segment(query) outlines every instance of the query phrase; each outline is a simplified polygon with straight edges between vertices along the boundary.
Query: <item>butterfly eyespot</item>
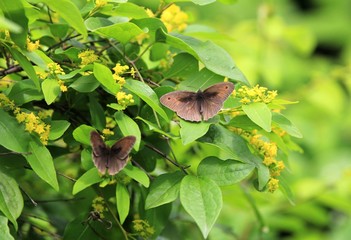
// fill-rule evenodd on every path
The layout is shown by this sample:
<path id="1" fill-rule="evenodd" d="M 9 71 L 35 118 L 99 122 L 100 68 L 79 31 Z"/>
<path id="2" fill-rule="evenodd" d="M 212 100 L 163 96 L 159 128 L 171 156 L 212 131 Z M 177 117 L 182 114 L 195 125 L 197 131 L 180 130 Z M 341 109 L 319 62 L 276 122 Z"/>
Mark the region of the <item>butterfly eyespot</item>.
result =
<path id="1" fill-rule="evenodd" d="M 169 97 L 166 99 L 171 100 L 171 98 Z"/>

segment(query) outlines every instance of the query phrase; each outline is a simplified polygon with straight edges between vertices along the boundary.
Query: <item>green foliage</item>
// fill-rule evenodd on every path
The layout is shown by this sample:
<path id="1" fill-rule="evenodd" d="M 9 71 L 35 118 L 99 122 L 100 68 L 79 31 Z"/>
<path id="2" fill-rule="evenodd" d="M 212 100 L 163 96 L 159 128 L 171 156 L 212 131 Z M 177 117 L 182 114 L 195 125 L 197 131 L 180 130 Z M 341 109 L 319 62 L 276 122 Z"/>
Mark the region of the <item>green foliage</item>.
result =
<path id="1" fill-rule="evenodd" d="M 0 213 L 0 235 L 12 240 L 16 233 L 24 239 L 48 239 L 53 238 L 76 239 L 200 239 L 204 238 L 225 239 L 277 239 L 287 230 L 297 239 L 307 232 L 304 222 L 323 228 L 329 223 L 327 209 L 336 209 L 344 214 L 349 214 L 350 204 L 345 200 L 350 192 L 346 183 L 334 182 L 335 191 L 321 194 L 327 187 L 327 181 L 317 184 L 309 178 L 294 182 L 288 171 L 297 165 L 289 161 L 292 152 L 307 149 L 307 155 L 318 152 L 314 142 L 327 137 L 309 137 L 320 133 L 315 129 L 317 124 L 304 118 L 310 118 L 323 123 L 333 118 L 314 117 L 304 103 L 288 106 L 303 97 L 309 105 L 317 105 L 328 115 L 337 115 L 343 110 L 348 113 L 342 91 L 335 83 L 337 79 L 348 92 L 350 87 L 349 78 L 344 76 L 350 68 L 336 67 L 329 73 L 328 61 L 324 59 L 313 60 L 313 64 L 323 71 L 315 76 L 309 72 L 307 57 L 312 54 L 319 35 L 302 26 L 290 26 L 274 11 L 273 6 L 263 3 L 258 7 L 251 2 L 240 5 L 223 5 L 212 0 L 176 1 L 94 1 L 5 0 L 0 3 L 4 31 L 0 31 L 0 76 Z M 224 103 L 223 109 L 209 121 L 191 122 L 182 119 L 160 103 L 160 96 L 175 90 L 199 91 L 225 80 L 235 84 L 235 90 Z M 101 174 L 93 164 L 90 131 L 100 131 L 107 145 L 111 146 L 124 136 L 133 135 L 136 140 L 125 167 L 114 176 Z M 216 32 L 220 25 L 214 25 L 215 30 L 198 24 L 209 16 L 208 25 L 218 24 L 212 18 L 214 14 L 219 18 L 229 15 L 224 35 Z M 259 8 L 260 17 L 256 21 L 232 19 L 233 9 L 238 13 Z M 326 159 L 335 157 L 324 150 L 317 155 Z M 23 194 L 37 206 L 24 205 Z M 193 16 L 182 11 L 178 6 L 198 13 Z M 315 84 L 305 85 L 308 79 L 317 78 Z M 276 88 L 279 92 L 260 86 L 256 83 Z M 349 135 L 339 127 L 347 143 Z M 334 236 L 344 236 L 344 232 L 335 230 Z M 326 92 L 333 96 L 330 103 L 325 97 Z M 232 4 L 237 1 L 222 0 L 223 3 Z M 318 85 L 319 78 L 328 85 Z M 297 207 L 288 208 L 288 201 Z M 327 74 L 333 81 L 326 79 L 323 74 Z M 303 90 L 311 86 L 315 91 Z M 332 147 L 324 141 L 323 147 Z M 302 132 L 295 126 L 303 126 Z M 312 204 L 300 204 L 312 200 Z M 350 152 L 344 147 L 345 155 Z M 299 139 L 307 136 L 307 141 Z"/>

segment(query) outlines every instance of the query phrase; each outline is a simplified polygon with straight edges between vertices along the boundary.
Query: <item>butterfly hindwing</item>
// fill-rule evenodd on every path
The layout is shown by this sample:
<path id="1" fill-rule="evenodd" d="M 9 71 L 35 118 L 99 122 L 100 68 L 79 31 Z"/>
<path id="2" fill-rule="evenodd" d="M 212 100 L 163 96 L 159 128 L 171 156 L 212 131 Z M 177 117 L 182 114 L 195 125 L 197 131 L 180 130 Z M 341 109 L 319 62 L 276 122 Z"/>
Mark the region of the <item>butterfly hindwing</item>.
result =
<path id="1" fill-rule="evenodd" d="M 223 106 L 224 101 L 228 98 L 234 89 L 234 84 L 233 84 L 229 82 L 222 82 L 224 83 L 219 83 L 212 86 L 206 89 L 203 93 L 203 100 L 201 104 L 202 104 L 200 108 L 202 113 L 203 120 L 207 120 L 211 118 L 217 114 Z"/>

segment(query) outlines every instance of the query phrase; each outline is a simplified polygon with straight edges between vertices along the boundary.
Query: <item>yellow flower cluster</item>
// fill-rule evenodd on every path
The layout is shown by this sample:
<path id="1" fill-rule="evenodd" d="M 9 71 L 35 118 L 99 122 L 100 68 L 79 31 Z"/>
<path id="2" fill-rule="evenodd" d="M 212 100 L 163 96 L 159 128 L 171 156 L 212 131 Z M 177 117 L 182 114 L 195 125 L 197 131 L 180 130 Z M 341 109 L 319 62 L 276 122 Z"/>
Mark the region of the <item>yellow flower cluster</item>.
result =
<path id="1" fill-rule="evenodd" d="M 281 172 L 285 167 L 283 162 L 276 159 L 277 155 L 277 151 L 278 149 L 276 143 L 272 142 L 267 142 L 261 139 L 263 135 L 257 134 L 257 130 L 247 131 L 243 130 L 239 128 L 229 128 L 234 132 L 242 136 L 249 141 L 251 145 L 263 158 L 263 164 L 269 168 L 270 172 L 271 179 L 270 180 L 271 184 L 268 184 L 268 191 L 273 192 L 278 188 L 278 184 L 279 180 L 275 178 L 280 176 Z"/>
<path id="2" fill-rule="evenodd" d="M 114 135 L 114 132 L 109 129 L 110 128 L 106 128 L 102 130 L 102 134 L 105 136 L 110 136 Z"/>
<path id="3" fill-rule="evenodd" d="M 133 228 L 137 233 L 138 235 L 144 239 L 149 239 L 155 232 L 154 228 L 150 226 L 148 222 L 144 220 L 138 219 L 134 220 L 133 221 Z"/>
<path id="4" fill-rule="evenodd" d="M 34 41 L 36 42 L 31 42 L 31 41 L 28 37 L 27 39 L 27 49 L 30 53 L 31 52 L 37 49 L 38 49 L 38 48 L 40 44 L 39 40 Z"/>
<path id="5" fill-rule="evenodd" d="M 116 95 L 117 100 L 120 105 L 125 108 L 130 105 L 134 103 L 133 95 L 131 94 L 126 94 L 125 92 L 121 91 L 119 91 Z"/>
<path id="6" fill-rule="evenodd" d="M 92 203 L 92 206 L 94 210 L 95 211 L 99 213 L 101 219 L 105 218 L 104 217 L 103 212 L 109 211 L 108 210 L 106 206 L 105 208 L 105 203 L 104 199 L 100 196 L 99 196 L 95 198 Z"/>
<path id="7" fill-rule="evenodd" d="M 52 63 L 48 63 L 47 66 L 49 70 L 49 73 L 53 75 L 65 75 L 65 73 L 59 64 L 54 62 L 50 62 Z"/>
<path id="8" fill-rule="evenodd" d="M 184 12 L 177 6 L 173 4 L 168 8 L 162 12 L 161 16 L 161 20 L 165 25 L 169 33 L 170 32 L 174 30 L 178 30 L 180 32 L 184 30 L 187 26 L 188 15 Z"/>
<path id="9" fill-rule="evenodd" d="M 84 65 L 84 66 L 94 62 L 98 59 L 98 57 L 94 52 L 93 50 L 87 50 L 85 51 L 84 51 L 78 54 L 78 56 L 81 60 L 81 64 Z"/>
<path id="10" fill-rule="evenodd" d="M 259 85 L 254 86 L 256 87 L 250 88 L 247 86 L 243 86 L 236 91 L 235 89 L 233 92 L 233 96 L 239 98 L 241 98 L 240 102 L 244 104 L 247 104 L 253 102 L 257 102 L 270 103 L 277 96 L 277 92 L 276 90 L 272 91 L 267 91 L 268 89 L 264 87 L 260 87 Z"/>
<path id="11" fill-rule="evenodd" d="M 107 1 L 105 0 L 95 0 L 95 6 L 97 7 L 101 7 L 107 4 Z"/>
<path id="12" fill-rule="evenodd" d="M 25 130 L 29 132 L 30 133 L 34 132 L 38 134 L 41 141 L 44 145 L 47 145 L 51 126 L 43 122 L 42 119 L 48 117 L 51 111 L 47 110 L 47 111 L 40 113 L 40 111 L 37 117 L 33 112 L 28 113 L 23 111 L 18 107 L 15 106 L 14 102 L 9 99 L 8 99 L 6 95 L 2 93 L 0 93 L 0 107 L 7 111 L 12 110 L 16 118 L 16 120 L 20 123 L 24 123 L 25 125 Z"/>
<path id="13" fill-rule="evenodd" d="M 58 83 L 60 87 L 61 92 L 66 92 L 68 90 L 67 87 L 66 85 L 65 87 L 64 81 L 60 80 L 58 80 Z"/>

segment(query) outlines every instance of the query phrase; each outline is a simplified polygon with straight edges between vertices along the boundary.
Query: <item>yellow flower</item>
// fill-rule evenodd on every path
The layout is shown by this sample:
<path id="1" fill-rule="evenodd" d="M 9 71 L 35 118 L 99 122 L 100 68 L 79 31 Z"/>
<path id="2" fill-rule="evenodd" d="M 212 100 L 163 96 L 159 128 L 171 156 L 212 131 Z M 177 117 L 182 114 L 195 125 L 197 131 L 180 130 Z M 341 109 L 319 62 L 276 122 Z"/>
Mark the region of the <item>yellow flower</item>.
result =
<path id="1" fill-rule="evenodd" d="M 64 85 L 64 81 L 60 80 L 58 80 L 58 83 L 60 87 L 61 92 L 65 92 L 69 89 L 66 88 L 68 87 Z"/>
<path id="2" fill-rule="evenodd" d="M 106 136 L 109 135 L 114 135 L 114 132 L 107 128 L 106 128 L 104 129 L 103 129 L 102 133 L 104 133 L 102 134 Z"/>
<path id="3" fill-rule="evenodd" d="M 132 66 L 130 72 L 130 73 L 133 79 L 134 78 L 135 80 L 136 75 L 136 71 Z"/>
<path id="4" fill-rule="evenodd" d="M 271 178 L 268 183 L 268 191 L 272 193 L 276 190 L 278 189 L 279 185 L 279 180 L 274 178 Z"/>
<path id="5" fill-rule="evenodd" d="M 27 122 L 25 125 L 25 130 L 31 133 L 35 128 L 35 123 L 33 122 Z"/>
<path id="6" fill-rule="evenodd" d="M 28 37 L 27 39 L 27 49 L 30 53 L 31 52 L 37 49 L 38 49 L 38 48 L 40 44 L 39 40 L 34 41 L 36 42 L 31 42 L 31 41 Z"/>
<path id="7" fill-rule="evenodd" d="M 101 7 L 107 4 L 107 1 L 105 0 L 95 0 L 95 6 L 97 7 Z"/>
<path id="8" fill-rule="evenodd" d="M 184 30 L 187 26 L 188 15 L 185 12 L 181 11 L 179 7 L 174 4 L 172 5 L 164 11 L 162 12 L 161 17 L 162 22 L 164 23 L 169 33 L 170 32 L 174 30 L 178 30 L 180 32 Z"/>
<path id="9" fill-rule="evenodd" d="M 94 52 L 93 50 L 87 50 L 85 51 L 84 51 L 78 54 L 78 57 L 81 58 L 81 64 L 83 65 L 87 65 L 94 62 L 98 59 L 98 57 Z"/>
<path id="10" fill-rule="evenodd" d="M 240 100 L 240 102 L 244 104 L 247 104 L 251 102 L 250 99 L 249 99 L 246 97 Z"/>
<path id="11" fill-rule="evenodd" d="M 116 74 L 113 74 L 114 81 L 115 79 L 117 83 L 123 86 L 125 83 L 126 82 L 124 77 L 122 77 Z"/>
<path id="12" fill-rule="evenodd" d="M 243 86 L 240 88 L 234 93 L 233 93 L 235 97 L 240 98 L 241 98 L 240 102 L 244 104 L 246 104 L 252 102 L 257 102 L 270 103 L 277 95 L 277 91 L 267 91 L 267 88 L 257 85 L 252 88 L 246 87 L 248 86 Z"/>
<path id="13" fill-rule="evenodd" d="M 125 73 L 129 68 L 129 66 L 127 65 L 123 65 L 123 66 L 119 63 L 117 63 L 113 69 L 115 73 L 115 74 L 119 75 Z"/>
<path id="14" fill-rule="evenodd" d="M 45 132 L 45 125 L 43 124 L 38 124 L 34 130 L 34 131 L 40 135 L 41 134 Z"/>
<path id="15" fill-rule="evenodd" d="M 59 64 L 58 64 L 54 62 L 50 63 L 48 63 L 47 66 L 49 70 L 50 73 L 54 75 L 65 75 L 65 73 Z"/>
<path id="16" fill-rule="evenodd" d="M 16 113 L 16 118 L 19 123 L 21 123 L 25 121 L 26 119 L 26 114 L 22 112 L 17 114 Z"/>

